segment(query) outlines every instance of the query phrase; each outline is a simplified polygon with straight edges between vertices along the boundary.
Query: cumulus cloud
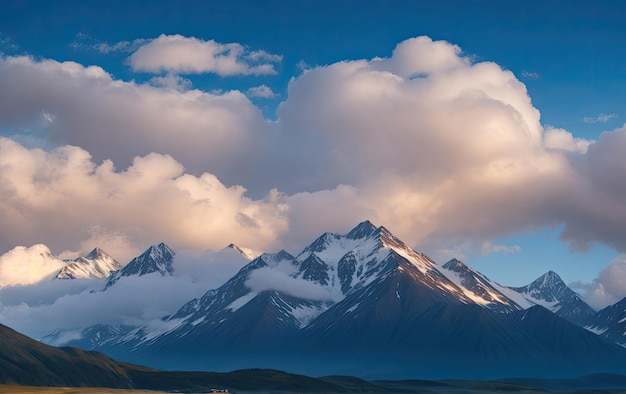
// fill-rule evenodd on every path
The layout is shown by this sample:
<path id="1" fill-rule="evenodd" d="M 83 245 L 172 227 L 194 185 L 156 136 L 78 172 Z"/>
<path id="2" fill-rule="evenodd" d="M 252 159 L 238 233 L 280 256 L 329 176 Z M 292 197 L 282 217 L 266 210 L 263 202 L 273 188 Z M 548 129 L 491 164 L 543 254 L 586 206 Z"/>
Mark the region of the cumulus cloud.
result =
<path id="1" fill-rule="evenodd" d="M 590 124 L 597 123 L 605 123 L 609 121 L 609 120 L 617 117 L 616 113 L 606 114 L 602 113 L 595 117 L 584 117 L 583 119 L 584 123 L 592 123 Z"/>
<path id="2" fill-rule="evenodd" d="M 18 246 L 5 253 L 0 256 L 0 287 L 15 285 L 26 285 L 35 283 L 45 278 L 49 278 L 66 265 L 63 261 L 53 257 L 48 247 L 42 244 L 38 244 L 28 247 Z"/>
<path id="3" fill-rule="evenodd" d="M 572 287 L 581 291 L 585 299 L 589 304 L 597 309 L 603 308 L 620 300 L 626 296 L 626 255 L 620 255 L 613 260 L 599 273 L 598 277 L 592 283 L 577 282 L 573 283 Z"/>
<path id="4" fill-rule="evenodd" d="M 569 185 L 568 195 L 563 198 L 561 207 L 555 208 L 566 212 L 564 219 L 565 226 L 561 234 L 561 238 L 569 242 L 573 249 L 580 250 L 587 250 L 595 243 L 600 242 L 611 247 L 620 252 L 626 252 L 626 243 L 622 235 L 626 233 L 626 207 L 623 197 L 626 192 L 626 185 L 623 180 L 626 179 L 626 164 L 620 156 L 626 147 L 626 125 L 610 132 L 603 133 L 598 140 L 589 146 L 586 154 L 571 156 L 571 163 L 575 176 L 575 183 Z"/>
<path id="5" fill-rule="evenodd" d="M 185 81 L 172 76 L 156 81 L 160 86 L 115 80 L 101 68 L 96 66 L 85 67 L 74 62 L 38 61 L 28 57 L 0 58 L 0 127 L 21 136 L 25 133 L 36 136 L 53 145 L 77 145 L 90 152 L 98 162 L 109 158 L 119 166 L 128 166 L 134 157 L 154 152 L 170 154 L 178 158 L 189 171 L 199 174 L 208 170 L 231 184 L 244 184 L 248 187 L 257 187 L 262 179 L 248 170 L 250 166 L 259 167 L 259 149 L 263 149 L 268 131 L 260 110 L 253 105 L 242 92 L 232 91 L 214 94 L 196 90 L 178 91 L 189 86 Z M 42 117 L 42 109 L 54 122 L 46 122 Z"/>
<path id="6" fill-rule="evenodd" d="M 129 61 L 133 70 L 153 73 L 170 72 L 186 74 L 214 73 L 221 76 L 246 75 L 270 75 L 277 74 L 276 66 L 281 62 L 283 57 L 260 50 L 252 51 L 238 43 L 230 43 L 224 44 L 211 40 L 206 41 L 193 37 L 185 37 L 181 35 L 162 35 L 141 46 L 130 56 Z"/>
<path id="7" fill-rule="evenodd" d="M 421 37 L 413 38 L 406 40 L 397 45 L 394 50 L 391 58 L 383 59 L 374 59 L 372 63 L 376 66 L 379 62 L 384 70 L 390 71 L 397 75 L 407 78 L 414 77 L 423 77 L 438 73 L 444 73 L 469 66 L 470 62 L 468 58 L 462 56 L 461 48 L 456 45 L 443 41 L 434 41 L 430 38 L 422 35 Z"/>
<path id="8" fill-rule="evenodd" d="M 220 248 L 232 242 L 259 249 L 271 246 L 287 227 L 284 209 L 275 192 L 260 200 L 246 198 L 244 188 L 240 186 L 225 186 L 214 175 L 207 173 L 197 176 L 185 174 L 182 165 L 169 156 L 154 154 L 135 158 L 132 165 L 124 171 L 117 171 L 109 160 L 98 165 L 93 162 L 88 152 L 78 147 L 67 146 L 47 152 L 39 149 L 28 149 L 9 139 L 1 138 L 0 143 L 0 187 L 3 197 L 0 203 L 0 211 L 7 224 L 0 229 L 1 247 L 6 249 L 12 244 L 31 244 L 43 239 L 57 251 L 75 250 L 77 241 L 82 241 L 81 246 L 93 247 L 92 242 L 103 242 L 102 248 L 113 246 L 118 250 L 127 247 L 131 250 L 117 252 L 126 257 L 134 250 L 131 245 L 167 242 L 177 249 L 203 250 Z"/>
<path id="9" fill-rule="evenodd" d="M 278 97 L 278 95 L 271 90 L 271 88 L 266 85 L 262 85 L 250 88 L 246 91 L 246 93 L 249 97 L 266 98 L 268 99 Z"/>
<path id="10" fill-rule="evenodd" d="M 184 92 L 190 89 L 192 85 L 191 81 L 189 80 L 174 74 L 167 74 L 164 76 L 160 76 L 154 77 L 150 79 L 150 83 L 158 87 L 162 87 L 172 89 L 180 92 Z"/>
<path id="11" fill-rule="evenodd" d="M 546 126 L 544 137 L 544 144 L 546 148 L 563 150 L 572 152 L 585 153 L 592 142 L 581 138 L 575 138 L 571 133 L 566 130 L 549 126 Z"/>

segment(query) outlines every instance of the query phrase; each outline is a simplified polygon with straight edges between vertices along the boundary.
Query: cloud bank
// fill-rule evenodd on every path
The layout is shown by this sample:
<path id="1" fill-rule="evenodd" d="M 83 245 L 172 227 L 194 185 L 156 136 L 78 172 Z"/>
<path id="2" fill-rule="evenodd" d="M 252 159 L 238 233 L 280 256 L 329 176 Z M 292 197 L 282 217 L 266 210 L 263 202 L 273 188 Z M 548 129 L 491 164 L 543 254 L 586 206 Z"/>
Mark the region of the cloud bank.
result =
<path id="1" fill-rule="evenodd" d="M 135 250 L 163 240 L 177 249 L 201 250 L 220 248 L 231 242 L 259 250 L 273 251 L 283 247 L 294 252 L 325 230 L 344 231 L 366 218 L 386 226 L 416 249 L 431 253 L 461 245 L 480 254 L 495 238 L 549 226 L 564 226 L 560 237 L 575 250 L 584 250 L 599 242 L 626 253 L 626 203 L 624 199 L 626 132 L 624 127 L 603 133 L 596 142 L 573 137 L 567 130 L 543 126 L 524 84 L 513 73 L 492 62 L 474 62 L 456 45 L 422 36 L 399 43 L 388 57 L 344 61 L 307 69 L 289 82 L 288 93 L 278 108 L 276 121 L 267 121 L 258 107 L 239 91 L 212 93 L 192 89 L 176 76 L 180 73 L 215 72 L 221 75 L 254 74 L 254 67 L 278 65 L 279 56 L 182 36 L 162 36 L 140 47 L 130 58 L 134 70 L 170 74 L 146 84 L 115 79 L 100 67 L 26 57 L 0 58 L 0 127 L 12 133 L 0 141 L 0 212 L 9 224 L 0 229 L 0 250 L 44 242 L 56 253 L 87 248 L 88 239 L 110 239 Z M 515 251 L 491 246 L 493 252 Z"/>
<path id="2" fill-rule="evenodd" d="M 69 330 L 70 333 L 95 324 L 132 325 L 159 324 L 162 317 L 173 313 L 189 300 L 201 296 L 209 289 L 218 287 L 250 261 L 237 252 L 229 248 L 216 252 L 195 253 L 188 251 L 179 251 L 174 259 L 174 276 L 162 276 L 158 274 L 151 274 L 138 277 L 124 277 L 104 292 L 105 280 L 53 280 L 41 273 L 59 270 L 65 263 L 48 255 L 40 257 L 49 250 L 44 245 L 36 245 L 30 248 L 16 248 L 0 257 L 0 277 L 3 281 L 0 285 L 0 321 L 35 338 L 40 338 L 55 330 Z M 30 284 L 22 283 L 18 278 L 31 277 Z M 30 273 L 25 272 L 25 267 L 29 267 Z"/>

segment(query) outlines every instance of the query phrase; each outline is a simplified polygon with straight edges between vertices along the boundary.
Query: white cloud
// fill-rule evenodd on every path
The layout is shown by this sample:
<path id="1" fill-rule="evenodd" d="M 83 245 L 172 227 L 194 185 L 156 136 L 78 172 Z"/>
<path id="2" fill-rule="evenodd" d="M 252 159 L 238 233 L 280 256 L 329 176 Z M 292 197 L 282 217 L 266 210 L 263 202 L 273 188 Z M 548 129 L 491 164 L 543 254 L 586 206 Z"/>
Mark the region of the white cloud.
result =
<path id="1" fill-rule="evenodd" d="M 483 254 L 488 255 L 486 254 L 500 253 L 513 254 L 520 253 L 522 249 L 519 245 L 501 245 L 493 244 L 487 241 L 483 243 L 481 250 Z"/>
<path id="2" fill-rule="evenodd" d="M 207 289 L 200 284 L 191 282 L 187 278 L 171 277 L 163 277 L 158 274 L 150 274 L 139 277 L 124 277 L 106 291 L 101 291 L 104 282 L 94 280 L 90 287 L 79 293 L 58 294 L 48 293 L 51 297 L 42 303 L 29 304 L 22 302 L 8 305 L 4 299 L 0 309 L 0 317 L 2 321 L 21 332 L 39 339 L 54 329 L 75 329 L 101 323 L 116 324 L 141 325 L 175 312 L 186 302 L 203 294 Z M 68 285 L 58 282 L 75 282 L 73 281 L 63 281 L 45 282 L 28 287 L 29 293 L 42 296 L 46 288 L 52 286 L 66 287 Z M 0 289 L 0 294 L 10 292 L 12 288 Z"/>
<path id="3" fill-rule="evenodd" d="M 435 41 L 425 36 L 418 37 L 406 40 L 397 45 L 393 52 L 392 57 L 387 59 L 374 59 L 371 63 L 382 63 L 384 69 L 406 78 L 417 76 L 423 76 L 436 73 L 443 73 L 452 71 L 456 69 L 467 67 L 470 63 L 469 59 L 463 57 L 461 49 L 457 46 L 444 41 Z"/>
<path id="4" fill-rule="evenodd" d="M 220 248 L 232 242 L 258 249 L 270 247 L 287 227 L 283 206 L 274 193 L 261 200 L 253 200 L 244 196 L 246 190 L 240 186 L 225 186 L 213 175 L 205 173 L 197 177 L 183 172 L 183 167 L 170 156 L 154 154 L 135 158 L 132 165 L 124 171 L 116 171 L 110 160 L 96 166 L 87 152 L 77 147 L 68 146 L 48 152 L 37 149 L 27 149 L 11 140 L 2 138 L 0 142 L 0 189 L 3 195 L 0 205 L 0 214 L 9 225 L 0 227 L 1 250 L 16 244 L 29 244 L 43 239 L 56 250 L 75 250 L 81 240 L 81 249 L 97 246 L 136 250 L 132 246 L 165 241 L 177 249 L 202 250 Z M 119 252 L 128 257 L 129 250 Z M 92 245 L 101 241 L 106 245 Z"/>
<path id="5" fill-rule="evenodd" d="M 278 94 L 274 93 L 271 89 L 271 88 L 266 85 L 262 85 L 250 88 L 246 91 L 246 94 L 250 97 L 265 98 L 269 99 L 278 97 Z"/>
<path id="6" fill-rule="evenodd" d="M 626 296 L 626 255 L 620 255 L 613 260 L 601 271 L 596 279 L 590 283 L 575 282 L 572 287 L 583 291 L 583 296 L 588 303 L 597 309 L 603 308 L 620 300 Z"/>
<path id="7" fill-rule="evenodd" d="M 257 188 L 262 179 L 247 169 L 251 166 L 259 169 L 260 151 L 266 143 L 268 126 L 259 109 L 241 92 L 231 91 L 215 94 L 192 90 L 181 92 L 173 89 L 116 80 L 98 66 L 85 67 L 72 62 L 61 63 L 51 60 L 37 61 L 28 57 L 0 58 L 0 128 L 22 135 L 26 130 L 52 145 L 77 145 L 90 152 L 96 161 L 110 159 L 122 167 L 130 165 L 134 157 L 154 152 L 170 154 L 178 158 L 189 171 L 198 174 L 208 170 L 231 184 L 244 184 L 250 188 Z M 165 76 L 162 84 L 184 88 L 189 87 L 184 80 Z M 54 116 L 52 123 L 43 120 L 42 111 Z M 263 189 L 266 193 L 273 186 Z"/>
<path id="8" fill-rule="evenodd" d="M 592 142 L 581 138 L 576 138 L 569 132 L 563 129 L 546 126 L 544 134 L 544 144 L 546 148 L 563 150 L 572 152 L 585 153 Z"/>
<path id="9" fill-rule="evenodd" d="M 595 117 L 584 117 L 583 119 L 584 123 L 592 123 L 590 124 L 597 123 L 605 123 L 612 119 L 617 117 L 616 113 L 606 114 L 602 113 Z"/>
<path id="10" fill-rule="evenodd" d="M 146 43 L 148 41 L 145 39 L 137 39 L 132 41 L 122 41 L 112 44 L 106 43 L 106 42 L 94 44 L 92 48 L 101 53 L 106 54 L 113 52 L 132 52 L 134 51 Z"/>
<path id="11" fill-rule="evenodd" d="M 136 39 L 132 41 L 126 41 L 128 40 L 121 41 L 111 44 L 107 42 L 101 42 L 84 33 L 78 33 L 70 46 L 76 49 L 86 49 L 95 51 L 104 54 L 108 54 L 114 52 L 134 52 L 141 46 L 150 40 L 144 39 Z"/>
<path id="12" fill-rule="evenodd" d="M 522 76 L 525 78 L 534 79 L 538 79 L 540 78 L 540 74 L 536 72 L 522 71 Z"/>
<path id="13" fill-rule="evenodd" d="M 332 299 L 332 295 L 322 286 L 307 280 L 294 278 L 282 271 L 265 267 L 253 271 L 245 284 L 254 293 L 258 293 L 268 290 L 272 290 L 296 297 L 318 301 L 327 301 Z"/>
<path id="14" fill-rule="evenodd" d="M 180 76 L 175 74 L 168 73 L 164 76 L 157 76 L 150 79 L 150 81 L 154 86 L 167 88 L 181 92 L 184 92 L 190 89 L 192 85 L 191 81 Z"/>
<path id="15" fill-rule="evenodd" d="M 14 285 L 7 287 L 0 287 L 0 321 L 18 330 L 39 339 L 55 329 L 70 330 L 69 335 L 81 328 L 96 324 L 156 325 L 162 317 L 173 313 L 189 300 L 203 295 L 207 290 L 219 287 L 249 261 L 230 248 L 218 252 L 195 253 L 183 250 L 177 252 L 174 263 L 174 276 L 162 276 L 158 274 L 152 274 L 139 277 L 124 277 L 105 291 L 101 291 L 105 282 L 100 280 L 45 280 L 29 285 Z M 38 245 L 31 248 L 31 255 L 37 250 L 48 250 L 44 245 Z M 0 262 L 6 260 L 8 254 L 0 257 Z M 15 252 L 8 257 L 15 258 Z"/>
<path id="16" fill-rule="evenodd" d="M 261 51 L 252 51 L 237 43 L 222 44 L 211 40 L 206 41 L 193 37 L 185 37 L 181 35 L 162 35 L 141 46 L 130 56 L 129 61 L 133 70 L 153 73 L 170 72 L 185 74 L 215 73 L 221 76 L 246 75 L 270 75 L 277 74 L 276 66 L 283 60 L 281 56 Z"/>
<path id="17" fill-rule="evenodd" d="M 21 285 L 26 285 L 36 283 L 45 278 L 49 278 L 66 265 L 64 262 L 53 257 L 48 247 L 42 244 L 39 244 L 28 247 L 18 246 L 5 253 L 0 256 L 0 288 L 4 286 Z"/>

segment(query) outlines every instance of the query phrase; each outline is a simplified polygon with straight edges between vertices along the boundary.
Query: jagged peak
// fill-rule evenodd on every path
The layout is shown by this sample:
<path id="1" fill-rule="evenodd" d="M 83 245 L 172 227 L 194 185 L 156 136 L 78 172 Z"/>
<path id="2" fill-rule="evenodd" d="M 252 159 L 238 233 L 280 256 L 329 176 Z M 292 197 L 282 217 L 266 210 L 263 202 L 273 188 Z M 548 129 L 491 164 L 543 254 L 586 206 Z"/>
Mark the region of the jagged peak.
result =
<path id="1" fill-rule="evenodd" d="M 107 253 L 98 247 L 96 247 L 84 257 L 87 259 L 92 260 L 93 260 L 104 257 L 111 257 Z"/>
<path id="2" fill-rule="evenodd" d="M 234 243 L 230 243 L 226 248 L 230 248 L 241 252 L 242 250 L 236 245 Z"/>
<path id="3" fill-rule="evenodd" d="M 378 228 L 368 220 L 365 220 L 352 229 L 346 236 L 347 238 L 352 239 L 356 239 L 365 238 L 373 234 Z"/>
<path id="4" fill-rule="evenodd" d="M 145 256 L 145 257 L 149 256 L 155 259 L 163 258 L 170 259 L 174 257 L 176 253 L 167 245 L 162 242 L 157 245 L 152 245 L 140 256 Z"/>
<path id="5" fill-rule="evenodd" d="M 452 258 L 452 259 L 445 263 L 442 267 L 445 269 L 452 270 L 452 271 L 467 270 L 469 269 L 469 267 L 461 261 L 455 258 Z"/>
<path id="6" fill-rule="evenodd" d="M 334 239 L 340 237 L 334 233 L 325 232 L 303 250 L 300 254 L 308 253 L 306 252 L 312 253 L 319 252 L 325 249 L 326 246 Z"/>
<path id="7" fill-rule="evenodd" d="M 241 254 L 245 256 L 246 255 L 245 251 L 233 243 L 231 243 L 224 249 L 231 249 L 236 251 Z"/>
<path id="8" fill-rule="evenodd" d="M 537 279 L 530 284 L 529 287 L 541 287 L 549 285 L 561 285 L 566 286 L 564 282 L 556 272 L 551 270 L 546 273 L 542 275 Z"/>
<path id="9" fill-rule="evenodd" d="M 260 259 L 268 265 L 271 266 L 275 265 L 284 260 L 293 260 L 296 258 L 284 250 L 280 250 L 279 252 L 275 253 L 264 253 L 257 259 Z"/>

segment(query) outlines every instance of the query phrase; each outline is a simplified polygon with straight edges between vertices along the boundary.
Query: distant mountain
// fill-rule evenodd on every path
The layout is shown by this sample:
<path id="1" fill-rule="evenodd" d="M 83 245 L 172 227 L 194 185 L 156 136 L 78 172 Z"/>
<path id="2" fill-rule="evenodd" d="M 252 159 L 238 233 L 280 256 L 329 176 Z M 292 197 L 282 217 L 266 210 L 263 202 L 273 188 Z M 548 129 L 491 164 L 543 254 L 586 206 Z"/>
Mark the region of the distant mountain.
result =
<path id="1" fill-rule="evenodd" d="M 536 305 L 540 305 L 550 310 L 560 316 L 578 325 L 583 325 L 596 312 L 580 296 L 567 286 L 555 272 L 551 271 L 541 276 L 530 284 L 526 286 L 517 288 L 500 285 L 456 259 L 452 259 L 441 267 L 441 272 L 461 288 L 476 303 L 497 312 L 508 313 L 514 311 L 524 310 Z"/>
<path id="2" fill-rule="evenodd" d="M 560 316 L 570 321 L 579 325 L 583 325 L 589 318 L 595 314 L 595 310 L 588 305 L 579 295 L 569 288 L 555 272 L 550 271 L 526 286 L 512 289 L 525 297 L 526 299 L 534 304 L 543 306 Z"/>
<path id="3" fill-rule="evenodd" d="M 0 385 L 58 386 L 63 387 L 108 387 L 112 388 L 162 390 L 177 392 L 207 392 L 216 388 L 226 388 L 232 390 L 252 392 L 285 392 L 289 391 L 338 393 L 353 392 L 389 392 L 386 388 L 356 378 L 338 377 L 324 380 L 272 370 L 245 370 L 226 373 L 198 372 L 166 372 L 129 364 L 118 362 L 100 353 L 84 351 L 76 348 L 58 348 L 43 344 L 0 324 Z"/>
<path id="4" fill-rule="evenodd" d="M 88 352 L 73 348 L 57 348 L 40 343 L 0 324 L 0 385 L 61 386 L 64 391 L 76 392 L 81 390 L 70 387 L 87 387 L 136 389 L 175 392 L 209 392 L 213 389 L 228 389 L 232 392 L 366 393 L 437 393 L 444 394 L 458 392 L 482 394 L 486 392 L 503 391 L 510 393 L 541 393 L 540 388 L 559 390 L 601 389 L 608 393 L 607 389 L 625 389 L 626 377 L 608 374 L 592 375 L 570 380 L 510 379 L 501 382 L 487 381 L 429 381 L 423 380 L 387 381 L 367 381 L 349 376 L 331 376 L 316 378 L 267 369 L 248 369 L 225 373 L 205 372 L 176 372 L 162 371 L 116 361 L 96 352 Z M 518 322 L 530 322 L 539 341 L 549 337 L 542 334 L 541 325 L 553 319 L 557 320 L 557 326 L 564 325 L 563 333 L 569 338 L 571 325 L 547 311 L 531 311 L 528 316 L 516 315 Z M 590 332 L 574 327 L 586 334 L 577 333 L 575 340 L 585 342 L 587 336 L 594 337 Z M 489 316 L 504 316 L 479 307 Z M 471 365 L 456 364 L 459 369 L 472 368 Z M 612 349 L 600 349 L 598 351 L 611 355 Z M 539 320 L 530 315 L 544 315 Z M 12 386 L 8 386 L 4 390 L 11 390 Z M 23 392 L 20 387 L 15 392 Z"/>
<path id="5" fill-rule="evenodd" d="M 248 260 L 252 260 L 254 257 L 249 251 L 247 251 L 232 243 L 222 250 L 223 251 L 231 250 L 235 251 Z"/>
<path id="6" fill-rule="evenodd" d="M 534 304 L 510 288 L 501 285 L 491 280 L 482 274 L 466 265 L 462 262 L 456 259 L 452 259 L 445 264 L 440 269 L 444 275 L 460 287 L 467 296 L 471 298 L 473 302 L 486 307 L 494 311 L 506 313 L 513 311 L 520 310 L 530 307 Z"/>
<path id="7" fill-rule="evenodd" d="M 585 328 L 611 341 L 623 346 L 626 346 L 626 297 L 618 302 L 599 311 L 586 321 Z"/>
<path id="8" fill-rule="evenodd" d="M 65 260 L 69 264 L 64 267 L 55 275 L 55 279 L 103 279 L 109 277 L 112 272 L 120 270 L 122 267 L 118 262 L 101 249 L 95 248 L 88 255 L 72 260 Z"/>
<path id="9" fill-rule="evenodd" d="M 268 367 L 315 375 L 338 374 L 388 378 L 493 378 L 511 376 L 577 376 L 581 374 L 626 371 L 626 349 L 609 343 L 542 308 L 531 306 L 544 303 L 559 312 L 578 297 L 552 273 L 522 288 L 513 289 L 497 284 L 455 259 L 440 267 L 425 255 L 415 252 L 385 228 L 365 221 L 346 234 L 324 233 L 295 256 L 284 251 L 263 254 L 249 263 L 223 285 L 186 304 L 159 324 L 135 328 L 92 342 L 94 347 L 118 358 L 166 369 L 202 369 L 225 370 L 256 367 Z M 134 260 L 145 262 L 139 266 L 153 266 L 163 259 L 148 251 Z M 607 355 L 603 360 L 594 349 L 599 349 Z"/>
<path id="10" fill-rule="evenodd" d="M 107 281 L 105 288 L 109 287 L 116 283 L 121 277 L 138 276 L 154 273 L 159 273 L 163 276 L 172 275 L 173 269 L 172 264 L 174 260 L 175 252 L 164 243 L 157 245 L 152 245 L 142 254 L 132 260 L 120 270 L 112 274 Z"/>
<path id="11" fill-rule="evenodd" d="M 42 342 L 54 346 L 65 346 L 71 343 L 71 346 L 89 350 L 104 346 L 109 342 L 118 340 L 118 338 L 137 328 L 133 326 L 120 325 L 96 324 L 79 330 L 55 330 L 38 339 Z"/>

